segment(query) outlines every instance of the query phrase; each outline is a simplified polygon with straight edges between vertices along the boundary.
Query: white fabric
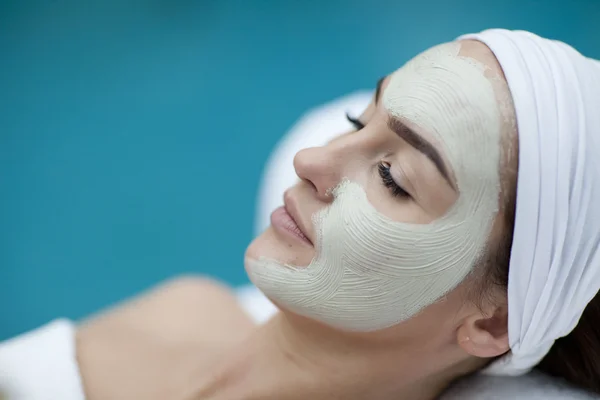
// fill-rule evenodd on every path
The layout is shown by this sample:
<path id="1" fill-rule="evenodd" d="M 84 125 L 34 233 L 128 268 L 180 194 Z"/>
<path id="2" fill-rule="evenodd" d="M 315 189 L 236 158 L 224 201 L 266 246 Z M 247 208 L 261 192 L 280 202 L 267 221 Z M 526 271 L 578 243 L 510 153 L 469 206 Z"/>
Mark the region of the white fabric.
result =
<path id="1" fill-rule="evenodd" d="M 509 311 L 509 340 L 512 352 L 486 371 L 493 374 L 516 375 L 525 373 L 541 361 L 556 340 L 570 333 L 577 324 L 585 307 L 600 289 L 600 149 L 600 62 L 586 58 L 564 43 L 544 39 L 528 32 L 499 30 L 488 30 L 479 34 L 463 36 L 481 41 L 493 51 L 503 69 L 514 101 L 519 133 L 519 163 L 515 228 L 510 264 L 508 293 Z"/>
<path id="2" fill-rule="evenodd" d="M 598 396 L 577 389 L 559 380 L 550 377 L 538 372 L 530 372 L 529 374 L 517 377 L 505 376 L 476 375 L 458 382 L 441 396 L 439 400 L 595 400 L 599 400 Z"/>
<path id="3" fill-rule="evenodd" d="M 57 320 L 38 329 L 0 344 L 0 399 L 5 400 L 84 400 L 85 398 L 75 355 L 75 328 L 69 320 Z"/>

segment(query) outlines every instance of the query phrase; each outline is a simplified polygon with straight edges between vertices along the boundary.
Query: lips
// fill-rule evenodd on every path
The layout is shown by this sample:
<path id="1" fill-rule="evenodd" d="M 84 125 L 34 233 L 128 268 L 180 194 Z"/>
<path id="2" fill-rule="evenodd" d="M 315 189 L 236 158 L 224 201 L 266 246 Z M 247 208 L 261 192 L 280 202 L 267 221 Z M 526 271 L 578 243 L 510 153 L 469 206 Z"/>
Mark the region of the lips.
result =
<path id="1" fill-rule="evenodd" d="M 302 224 L 295 201 L 287 191 L 284 196 L 284 206 L 280 207 L 273 212 L 271 216 L 271 223 L 274 228 L 283 233 L 289 236 L 291 236 L 309 245 L 313 245 L 307 234 L 307 230 L 302 225 Z"/>

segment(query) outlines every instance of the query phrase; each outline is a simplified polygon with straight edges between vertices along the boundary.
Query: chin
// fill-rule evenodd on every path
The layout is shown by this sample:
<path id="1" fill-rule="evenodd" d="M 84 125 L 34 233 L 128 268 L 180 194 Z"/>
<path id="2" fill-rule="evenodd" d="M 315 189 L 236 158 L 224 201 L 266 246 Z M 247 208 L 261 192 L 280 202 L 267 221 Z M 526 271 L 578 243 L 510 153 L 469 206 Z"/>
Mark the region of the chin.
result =
<path id="1" fill-rule="evenodd" d="M 274 260 L 281 264 L 289 264 L 297 266 L 308 266 L 312 260 L 315 254 L 314 250 L 287 240 L 279 236 L 272 227 L 270 227 L 253 240 L 246 249 L 244 260 L 245 267 L 247 260 L 257 260 L 264 257 Z"/>
<path id="2" fill-rule="evenodd" d="M 244 262 L 249 259 L 259 259 L 261 256 L 260 251 L 261 247 L 262 247 L 260 242 L 262 234 L 261 235 L 253 239 L 246 248 L 244 255 Z"/>

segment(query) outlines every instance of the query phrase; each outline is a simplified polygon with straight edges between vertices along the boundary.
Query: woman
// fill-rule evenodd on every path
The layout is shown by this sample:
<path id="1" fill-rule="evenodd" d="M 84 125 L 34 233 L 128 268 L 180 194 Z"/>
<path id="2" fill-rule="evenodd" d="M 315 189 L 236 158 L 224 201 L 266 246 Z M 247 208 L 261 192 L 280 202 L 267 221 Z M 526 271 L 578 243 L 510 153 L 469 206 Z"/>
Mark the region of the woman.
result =
<path id="1" fill-rule="evenodd" d="M 282 310 L 263 326 L 253 326 L 226 289 L 207 281 L 180 280 L 86 323 L 77 331 L 77 357 L 87 399 L 435 399 L 457 380 L 481 370 L 501 374 L 522 374 L 536 367 L 600 394 L 600 333 L 592 326 L 600 315 L 600 268 L 597 252 L 600 228 L 587 224 L 600 216 L 591 204 L 600 197 L 597 185 L 600 173 L 593 154 L 600 149 L 599 137 L 600 66 L 564 45 L 519 32 L 489 31 L 430 49 L 381 81 L 370 107 L 361 116 L 348 116 L 356 129 L 319 148 L 298 152 L 293 163 L 301 182 L 286 192 L 284 206 L 273 213 L 271 226 L 248 247 L 245 266 L 252 281 Z"/>

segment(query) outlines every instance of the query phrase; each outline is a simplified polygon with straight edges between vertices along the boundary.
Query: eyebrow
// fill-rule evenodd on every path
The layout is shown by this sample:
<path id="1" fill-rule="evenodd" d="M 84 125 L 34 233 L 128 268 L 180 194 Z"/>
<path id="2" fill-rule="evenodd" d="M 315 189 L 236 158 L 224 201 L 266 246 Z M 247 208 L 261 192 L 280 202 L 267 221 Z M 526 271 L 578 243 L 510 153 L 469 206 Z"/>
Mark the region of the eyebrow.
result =
<path id="1" fill-rule="evenodd" d="M 455 186 L 452 182 L 449 176 L 448 171 L 439 153 L 435 147 L 421 136 L 411 129 L 398 119 L 390 116 L 387 124 L 389 128 L 410 145 L 430 159 L 437 169 L 453 190 L 456 190 Z"/>
<path id="2" fill-rule="evenodd" d="M 449 177 L 448 170 L 439 153 L 435 147 L 421 136 L 411 129 L 398 119 L 390 116 L 387 124 L 389 128 L 410 145 L 430 159 L 436 168 L 452 189 L 456 191 L 456 188 Z M 382 85 L 387 76 L 384 76 L 377 81 L 374 101 L 377 106 L 382 90 Z"/>

